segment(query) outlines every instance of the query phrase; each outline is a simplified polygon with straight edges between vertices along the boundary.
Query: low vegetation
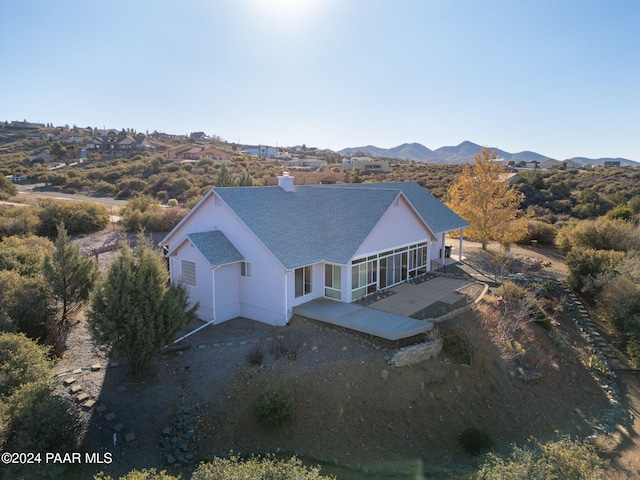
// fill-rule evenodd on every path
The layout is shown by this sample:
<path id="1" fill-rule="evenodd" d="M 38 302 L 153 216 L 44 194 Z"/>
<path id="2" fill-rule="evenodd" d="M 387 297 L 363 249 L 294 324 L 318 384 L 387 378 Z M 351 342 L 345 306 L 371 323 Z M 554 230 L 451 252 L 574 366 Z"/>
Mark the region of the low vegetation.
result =
<path id="1" fill-rule="evenodd" d="M 486 460 L 480 468 L 479 478 L 485 480 L 521 479 L 540 480 L 604 480 L 607 466 L 607 462 L 599 457 L 589 445 L 583 445 L 565 438 L 550 443 L 542 444 L 535 441 L 524 447 L 515 447 L 510 455 L 506 459 L 489 452 Z"/>

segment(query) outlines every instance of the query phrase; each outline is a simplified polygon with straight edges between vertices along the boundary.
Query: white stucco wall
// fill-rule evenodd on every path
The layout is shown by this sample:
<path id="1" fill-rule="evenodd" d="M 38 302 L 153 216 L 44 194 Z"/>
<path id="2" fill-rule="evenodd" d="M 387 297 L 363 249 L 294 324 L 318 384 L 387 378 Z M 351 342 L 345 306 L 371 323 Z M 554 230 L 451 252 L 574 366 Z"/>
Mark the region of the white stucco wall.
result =
<path id="1" fill-rule="evenodd" d="M 223 322 L 240 316 L 240 263 L 225 265 L 214 270 L 215 296 L 216 323 Z"/>
<path id="2" fill-rule="evenodd" d="M 383 251 L 413 243 L 423 242 L 432 236 L 419 217 L 401 195 L 396 206 L 392 206 L 388 209 L 357 251 L 353 258 L 360 257 L 374 253 L 378 253 Z"/>
<path id="3" fill-rule="evenodd" d="M 167 240 L 170 246 L 190 233 L 221 230 L 251 266 L 251 277 L 240 277 L 240 264 L 221 267 L 217 272 L 220 276 L 220 281 L 216 276 L 216 292 L 219 293 L 216 301 L 217 321 L 223 318 L 227 320 L 236 316 L 240 316 L 275 325 L 282 325 L 287 317 L 285 305 L 284 268 L 264 245 L 260 242 L 246 225 L 221 201 L 216 202 L 216 196 L 213 192 L 191 213 L 189 217 Z M 236 291 L 232 279 L 233 270 L 237 268 L 238 282 Z M 208 291 L 198 289 L 198 294 L 211 296 L 211 285 Z M 200 303 L 210 305 L 210 301 L 202 297 Z M 223 298 L 229 294 L 229 302 Z M 237 307 L 232 306 L 237 298 Z"/>
<path id="4" fill-rule="evenodd" d="M 184 285 L 189 295 L 190 306 L 199 301 L 200 303 L 197 313 L 198 317 L 205 321 L 209 321 L 213 319 L 213 304 L 211 268 L 196 248 L 187 240 L 176 250 L 175 255 L 170 257 L 170 263 L 171 281 L 175 284 L 179 283 L 181 278 L 181 261 L 182 259 L 194 262 L 196 265 L 196 286 Z"/>

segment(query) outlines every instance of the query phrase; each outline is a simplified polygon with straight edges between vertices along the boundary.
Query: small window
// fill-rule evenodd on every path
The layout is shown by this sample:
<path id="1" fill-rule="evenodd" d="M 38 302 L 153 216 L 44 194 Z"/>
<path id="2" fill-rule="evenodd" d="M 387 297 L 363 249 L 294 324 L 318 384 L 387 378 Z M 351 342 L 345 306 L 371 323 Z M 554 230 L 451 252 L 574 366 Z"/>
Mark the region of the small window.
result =
<path id="1" fill-rule="evenodd" d="M 181 260 L 181 279 L 184 284 L 195 287 L 196 285 L 196 266 L 195 262 L 190 261 L 186 260 Z"/>
<path id="2" fill-rule="evenodd" d="M 241 272 L 241 276 L 246 277 L 251 277 L 251 263 L 242 261 L 240 264 Z"/>

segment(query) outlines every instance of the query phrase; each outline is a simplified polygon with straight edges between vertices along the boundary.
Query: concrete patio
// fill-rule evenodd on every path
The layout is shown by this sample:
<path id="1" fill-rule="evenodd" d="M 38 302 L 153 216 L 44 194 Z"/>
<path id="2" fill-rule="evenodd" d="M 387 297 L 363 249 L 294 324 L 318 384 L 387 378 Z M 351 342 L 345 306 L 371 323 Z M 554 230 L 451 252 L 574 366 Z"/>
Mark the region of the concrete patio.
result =
<path id="1" fill-rule="evenodd" d="M 293 308 L 293 313 L 305 317 L 340 327 L 352 330 L 392 341 L 400 340 L 425 333 L 433 328 L 433 323 L 415 319 L 380 310 L 376 310 L 354 304 L 344 303 L 325 298 L 320 298 Z"/>
<path id="2" fill-rule="evenodd" d="M 366 306 L 344 303 L 325 298 L 320 298 L 293 308 L 293 313 L 326 323 L 393 341 L 404 339 L 427 332 L 434 327 L 431 322 L 409 318 L 414 314 L 439 301 L 452 305 L 465 297 L 458 290 L 474 282 L 445 277 L 436 277 L 420 284 L 403 283 L 390 289 L 394 293 Z"/>
<path id="3" fill-rule="evenodd" d="M 473 283 L 474 282 L 444 277 L 436 277 L 425 282 L 417 284 L 403 283 L 389 289 L 395 293 L 369 305 L 368 308 L 389 312 L 399 315 L 406 316 L 410 316 L 439 301 L 449 304 L 453 304 L 464 297 L 459 291 L 460 289 Z"/>

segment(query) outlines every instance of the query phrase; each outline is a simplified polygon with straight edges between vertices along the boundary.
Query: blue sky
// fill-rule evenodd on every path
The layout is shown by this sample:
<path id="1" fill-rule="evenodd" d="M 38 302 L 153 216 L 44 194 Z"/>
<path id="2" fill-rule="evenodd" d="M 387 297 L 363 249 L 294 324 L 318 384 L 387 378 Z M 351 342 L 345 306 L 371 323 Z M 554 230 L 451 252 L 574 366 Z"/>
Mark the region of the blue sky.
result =
<path id="1" fill-rule="evenodd" d="M 22 120 L 186 134 L 198 130 L 235 142 L 286 146 L 303 144 L 334 149 L 371 144 L 388 148 L 406 142 L 419 142 L 432 149 L 468 140 L 512 152 L 531 150 L 556 159 L 575 157 L 622 157 L 640 161 L 640 0 L 191 0 L 0 0 L 0 120 Z"/>

